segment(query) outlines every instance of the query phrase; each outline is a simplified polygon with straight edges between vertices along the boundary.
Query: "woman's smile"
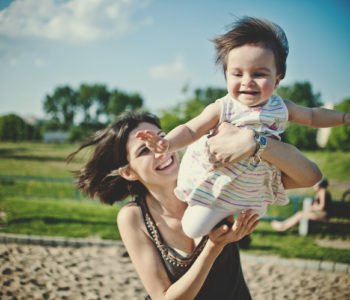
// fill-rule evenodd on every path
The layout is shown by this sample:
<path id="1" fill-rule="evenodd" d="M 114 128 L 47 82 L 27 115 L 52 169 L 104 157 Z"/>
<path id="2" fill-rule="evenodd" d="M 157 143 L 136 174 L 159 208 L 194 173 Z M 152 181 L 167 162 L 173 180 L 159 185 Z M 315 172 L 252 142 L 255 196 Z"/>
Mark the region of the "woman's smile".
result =
<path id="1" fill-rule="evenodd" d="M 163 162 L 157 167 L 156 166 L 156 170 L 162 170 L 166 169 L 173 164 L 174 160 L 173 154 L 172 156 L 167 159 Z"/>

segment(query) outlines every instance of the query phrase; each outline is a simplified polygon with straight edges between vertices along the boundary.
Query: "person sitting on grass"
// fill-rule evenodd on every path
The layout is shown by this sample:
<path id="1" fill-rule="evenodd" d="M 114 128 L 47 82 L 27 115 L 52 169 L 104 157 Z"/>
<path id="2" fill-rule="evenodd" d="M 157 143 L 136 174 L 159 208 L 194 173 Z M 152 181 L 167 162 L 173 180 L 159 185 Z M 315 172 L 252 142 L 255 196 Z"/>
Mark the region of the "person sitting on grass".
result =
<path id="1" fill-rule="evenodd" d="M 319 221 L 324 220 L 328 217 L 331 203 L 332 199 L 331 193 L 327 190 L 328 186 L 328 181 L 325 177 L 313 187 L 316 193 L 312 204 L 309 210 L 305 211 L 300 211 L 295 214 L 287 219 L 283 221 L 272 221 L 271 225 L 274 230 L 282 232 L 287 230 L 298 224 L 303 218 L 307 218 L 309 220 Z"/>

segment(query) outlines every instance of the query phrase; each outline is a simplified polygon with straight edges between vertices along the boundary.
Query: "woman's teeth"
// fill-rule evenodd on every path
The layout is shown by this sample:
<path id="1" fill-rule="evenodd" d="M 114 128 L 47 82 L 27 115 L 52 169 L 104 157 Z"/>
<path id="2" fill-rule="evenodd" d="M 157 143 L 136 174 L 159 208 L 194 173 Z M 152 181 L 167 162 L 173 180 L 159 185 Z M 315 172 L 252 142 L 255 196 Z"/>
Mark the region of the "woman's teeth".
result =
<path id="1" fill-rule="evenodd" d="M 171 158 L 169 158 L 169 159 L 159 166 L 158 167 L 158 168 L 156 169 L 161 170 L 167 167 L 172 163 L 173 159 Z"/>

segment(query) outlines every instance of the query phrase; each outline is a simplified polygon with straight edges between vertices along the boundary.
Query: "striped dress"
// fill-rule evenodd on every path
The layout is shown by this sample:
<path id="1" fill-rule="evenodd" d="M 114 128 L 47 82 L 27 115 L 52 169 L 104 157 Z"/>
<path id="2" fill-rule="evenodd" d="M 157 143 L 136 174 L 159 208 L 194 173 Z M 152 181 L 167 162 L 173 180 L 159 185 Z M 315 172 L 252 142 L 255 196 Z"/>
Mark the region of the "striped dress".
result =
<path id="1" fill-rule="evenodd" d="M 272 204 L 284 205 L 288 203 L 288 198 L 281 182 L 281 172 L 274 166 L 256 156 L 226 166 L 222 165 L 210 172 L 212 165 L 209 161 L 209 151 L 206 143 L 207 137 L 205 136 L 188 147 L 181 161 L 177 185 L 175 192 L 179 199 L 187 202 L 190 206 L 195 205 L 210 206 L 214 204 L 226 209 L 230 212 L 238 212 L 244 209 L 252 209 L 261 216 L 265 214 L 267 205 Z M 280 139 L 279 135 L 285 130 L 288 117 L 288 110 L 282 98 L 274 95 L 270 97 L 266 104 L 260 107 L 248 107 L 232 99 L 227 95 L 223 98 L 216 100 L 221 106 L 220 122 L 228 122 L 240 127 L 253 129 L 268 136 L 273 136 Z"/>

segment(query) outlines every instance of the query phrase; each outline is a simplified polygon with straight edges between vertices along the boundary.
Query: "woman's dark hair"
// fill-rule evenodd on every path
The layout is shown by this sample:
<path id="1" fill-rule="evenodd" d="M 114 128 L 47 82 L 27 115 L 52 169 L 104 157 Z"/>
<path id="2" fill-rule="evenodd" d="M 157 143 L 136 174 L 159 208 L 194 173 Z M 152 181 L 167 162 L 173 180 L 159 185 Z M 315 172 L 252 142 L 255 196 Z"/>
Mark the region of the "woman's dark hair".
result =
<path id="1" fill-rule="evenodd" d="M 145 187 L 138 181 L 128 181 L 116 174 L 116 170 L 128 164 L 126 146 L 130 132 L 136 128 L 139 124 L 144 122 L 149 123 L 161 128 L 159 120 L 155 115 L 144 112 L 129 112 L 121 115 L 116 122 L 105 129 L 97 132 L 89 139 L 80 145 L 81 146 L 67 157 L 67 161 L 71 161 L 78 152 L 90 146 L 94 146 L 94 152 L 92 156 L 83 168 L 75 172 L 77 179 L 77 187 L 92 198 L 98 197 L 102 203 L 112 204 L 125 198 L 130 195 L 145 195 L 147 191 Z"/>
<path id="2" fill-rule="evenodd" d="M 216 63 L 223 66 L 224 75 L 227 69 L 227 60 L 229 52 L 233 49 L 248 44 L 260 44 L 273 52 L 275 58 L 277 70 L 277 74 L 281 76 L 281 80 L 285 77 L 286 69 L 286 61 L 289 50 L 288 41 L 284 31 L 280 26 L 268 20 L 251 17 L 242 17 L 235 21 L 228 32 L 213 39 L 216 50 Z"/>

